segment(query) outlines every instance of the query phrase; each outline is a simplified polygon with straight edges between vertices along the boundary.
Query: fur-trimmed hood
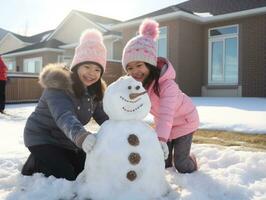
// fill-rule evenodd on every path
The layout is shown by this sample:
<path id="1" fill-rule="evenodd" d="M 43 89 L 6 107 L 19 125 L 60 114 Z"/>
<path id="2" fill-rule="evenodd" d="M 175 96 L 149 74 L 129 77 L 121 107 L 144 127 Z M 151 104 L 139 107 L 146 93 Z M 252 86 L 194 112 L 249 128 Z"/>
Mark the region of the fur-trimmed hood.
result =
<path id="1" fill-rule="evenodd" d="M 44 88 L 51 88 L 65 90 L 70 92 L 73 93 L 72 86 L 71 74 L 72 72 L 67 68 L 63 65 L 59 64 L 50 64 L 46 66 L 45 67 L 42 71 L 39 76 L 39 81 L 40 85 Z"/>

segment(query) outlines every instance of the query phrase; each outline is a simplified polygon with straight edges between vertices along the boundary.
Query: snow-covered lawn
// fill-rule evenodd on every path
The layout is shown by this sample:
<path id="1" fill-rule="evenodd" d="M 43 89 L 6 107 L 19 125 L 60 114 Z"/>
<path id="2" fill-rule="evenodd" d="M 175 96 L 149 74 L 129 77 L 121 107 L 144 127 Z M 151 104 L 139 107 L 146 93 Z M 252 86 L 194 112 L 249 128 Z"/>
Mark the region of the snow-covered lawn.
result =
<path id="1" fill-rule="evenodd" d="M 182 200 L 266 200 L 266 152 L 244 151 L 231 147 L 224 147 L 212 145 L 193 144 L 192 150 L 196 155 L 198 159 L 200 167 L 199 171 L 191 174 L 179 174 L 173 169 L 166 170 L 166 178 L 170 182 L 171 186 L 177 190 Z M 23 129 L 28 115 L 33 111 L 35 104 L 19 104 L 15 105 L 8 105 L 6 110 L 10 115 L 0 115 L 0 130 L 2 138 L 0 141 L 0 199 L 15 200 L 34 200 L 73 199 L 75 188 L 79 186 L 74 182 L 70 182 L 63 179 L 55 179 L 54 177 L 44 178 L 41 174 L 37 174 L 31 177 L 24 177 L 20 174 L 20 170 L 29 153 L 23 143 Z M 212 129 L 236 131 L 265 134 L 266 132 L 266 98 L 193 98 L 194 103 L 196 104 L 199 111 L 201 123 L 201 128 Z M 132 197 L 126 200 L 136 200 Z M 152 120 L 148 116 L 147 121 Z M 108 180 L 114 177 L 107 177 Z"/>
<path id="2" fill-rule="evenodd" d="M 260 134 L 266 134 L 266 98 L 217 98 L 214 97 L 210 98 L 193 98 L 193 101 L 197 106 L 200 116 L 200 128 L 205 129 L 209 129 L 224 130 L 240 132 Z"/>

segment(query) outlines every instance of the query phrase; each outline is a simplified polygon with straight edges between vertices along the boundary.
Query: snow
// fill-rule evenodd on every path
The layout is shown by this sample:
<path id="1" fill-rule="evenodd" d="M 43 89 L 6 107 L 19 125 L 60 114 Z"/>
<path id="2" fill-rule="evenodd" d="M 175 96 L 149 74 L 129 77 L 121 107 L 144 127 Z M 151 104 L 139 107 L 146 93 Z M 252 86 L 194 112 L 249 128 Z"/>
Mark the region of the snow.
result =
<path id="1" fill-rule="evenodd" d="M 195 103 L 200 114 L 200 122 L 201 120 L 200 129 L 211 129 L 232 131 L 249 133 L 260 134 L 266 134 L 266 122 L 265 124 L 266 116 L 266 98 L 217 98 L 213 97 L 208 99 L 206 102 L 206 98 L 193 98 L 194 103 Z"/>
<path id="2" fill-rule="evenodd" d="M 266 98 L 249 98 L 213 97 L 193 97 L 192 99 L 198 110 L 200 119 L 200 129 L 219 130 L 232 131 L 253 134 L 266 134 L 266 122 L 265 124 L 266 116 Z M 153 120 L 151 115 L 148 115 L 145 120 L 150 124 Z"/>
<path id="3" fill-rule="evenodd" d="M 236 148 L 237 147 L 225 147 L 207 144 L 192 144 L 192 152 L 197 156 L 200 168 L 199 171 L 189 174 L 179 174 L 173 168 L 166 170 L 166 177 L 171 186 L 178 192 L 181 200 L 266 200 L 266 152 L 255 150 L 250 151 Z M 75 199 L 75 192 L 78 186 L 73 182 L 67 181 L 63 179 L 57 179 L 53 177 L 46 178 L 41 174 L 36 174 L 31 177 L 23 177 L 20 173 L 22 166 L 29 154 L 23 143 L 23 130 L 27 117 L 34 109 L 35 104 L 19 104 L 15 105 L 8 105 L 6 110 L 10 115 L 0 115 L 0 131 L 2 138 L 0 141 L 0 200 L 32 200 Z M 200 97 L 192 99 L 199 111 L 201 125 L 200 128 L 221 130 L 238 131 L 242 131 L 246 133 L 254 133 L 266 134 L 266 98 L 206 98 Z M 89 128 L 95 130 L 99 127 L 95 126 Z M 147 121 L 152 119 L 147 118 Z"/>
<path id="4" fill-rule="evenodd" d="M 157 200 L 161 199 L 170 200 L 169 196 L 176 194 L 171 188 L 167 182 L 165 176 L 165 163 L 162 149 L 157 137 L 155 130 L 142 120 L 149 113 L 151 106 L 150 100 L 142 84 L 130 76 L 125 76 L 112 83 L 105 92 L 103 100 L 103 109 L 110 118 L 102 124 L 97 134 L 97 143 L 87 156 L 84 169 L 77 178 L 79 197 L 90 198 L 94 200 L 124 200 L 130 197 L 139 200 Z M 176 199 L 177 195 L 176 196 L 170 199 Z"/>
<path id="5" fill-rule="evenodd" d="M 151 106 L 150 100 L 145 90 L 142 86 L 142 84 L 130 76 L 122 76 L 121 78 L 109 85 L 104 95 L 103 102 L 103 108 L 105 112 L 109 117 L 110 119 L 117 120 L 124 120 L 137 119 L 141 120 L 146 117 L 150 110 Z M 133 98 L 132 97 L 133 94 L 133 97 L 137 95 L 139 97 Z M 128 96 L 131 95 L 131 98 Z"/>
<path id="6" fill-rule="evenodd" d="M 193 14 L 201 17 L 212 17 L 213 15 L 211 13 L 207 12 L 200 13 L 198 12 L 193 12 Z"/>

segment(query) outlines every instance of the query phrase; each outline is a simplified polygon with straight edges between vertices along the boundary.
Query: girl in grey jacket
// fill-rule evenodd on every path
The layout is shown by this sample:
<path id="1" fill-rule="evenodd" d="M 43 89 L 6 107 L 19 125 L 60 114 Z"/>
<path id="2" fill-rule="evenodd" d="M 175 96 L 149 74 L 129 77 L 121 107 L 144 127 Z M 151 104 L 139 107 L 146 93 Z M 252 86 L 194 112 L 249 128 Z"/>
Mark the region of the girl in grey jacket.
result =
<path id="1" fill-rule="evenodd" d="M 75 180 L 79 173 L 83 170 L 85 161 L 86 153 L 90 152 L 96 142 L 96 138 L 94 134 L 89 133 L 84 127 L 93 117 L 100 126 L 108 117 L 104 112 L 102 106 L 102 100 L 104 91 L 106 86 L 101 78 L 106 66 L 106 49 L 103 42 L 101 33 L 95 30 L 86 30 L 80 38 L 80 44 L 77 46 L 70 70 L 62 65 L 58 64 L 51 64 L 45 67 L 39 77 L 40 83 L 44 90 L 34 111 L 28 118 L 24 131 L 24 143 L 31 153 L 23 167 L 22 172 L 23 175 L 31 175 L 37 172 L 43 173 L 46 177 L 52 175 L 58 178 L 65 178 L 68 180 Z"/>

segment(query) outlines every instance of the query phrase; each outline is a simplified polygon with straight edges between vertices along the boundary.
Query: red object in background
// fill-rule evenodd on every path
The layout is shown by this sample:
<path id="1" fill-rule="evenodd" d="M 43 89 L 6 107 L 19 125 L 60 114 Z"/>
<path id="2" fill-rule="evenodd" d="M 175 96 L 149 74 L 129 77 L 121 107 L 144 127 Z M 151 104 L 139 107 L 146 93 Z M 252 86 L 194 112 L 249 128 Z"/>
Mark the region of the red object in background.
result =
<path id="1" fill-rule="evenodd" d="M 3 61 L 1 57 L 0 58 L 0 80 L 7 80 L 7 74 L 8 68 L 7 67 Z"/>

